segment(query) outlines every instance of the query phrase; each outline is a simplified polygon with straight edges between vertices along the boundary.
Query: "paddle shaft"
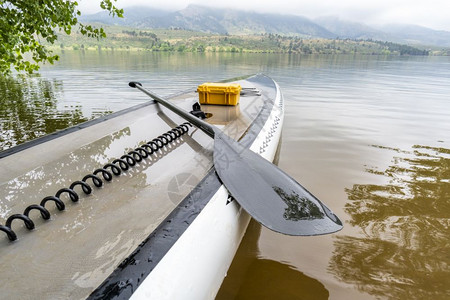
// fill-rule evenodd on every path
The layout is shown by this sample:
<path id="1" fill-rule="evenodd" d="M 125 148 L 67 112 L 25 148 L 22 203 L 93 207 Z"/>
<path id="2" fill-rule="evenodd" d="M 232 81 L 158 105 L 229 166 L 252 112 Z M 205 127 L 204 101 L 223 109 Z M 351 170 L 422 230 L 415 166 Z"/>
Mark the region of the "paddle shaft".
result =
<path id="1" fill-rule="evenodd" d="M 256 220 L 271 230 L 290 235 L 320 235 L 335 232 L 342 229 L 342 223 L 337 216 L 315 197 L 290 176 L 258 154 L 252 151 L 224 134 L 218 129 L 156 95 L 146 90 L 138 82 L 130 82 L 129 86 L 137 88 L 159 103 L 193 124 L 210 136 L 214 138 L 214 152 L 213 159 L 216 172 L 226 189 L 247 212 Z"/>
<path id="2" fill-rule="evenodd" d="M 181 117 L 185 119 L 200 129 L 208 135 L 214 139 L 215 131 L 213 127 L 209 124 L 191 114 L 184 110 L 172 104 L 155 94 L 143 88 L 139 82 L 130 82 L 129 85 L 138 89 L 149 96 L 157 102 L 166 107 Z"/>

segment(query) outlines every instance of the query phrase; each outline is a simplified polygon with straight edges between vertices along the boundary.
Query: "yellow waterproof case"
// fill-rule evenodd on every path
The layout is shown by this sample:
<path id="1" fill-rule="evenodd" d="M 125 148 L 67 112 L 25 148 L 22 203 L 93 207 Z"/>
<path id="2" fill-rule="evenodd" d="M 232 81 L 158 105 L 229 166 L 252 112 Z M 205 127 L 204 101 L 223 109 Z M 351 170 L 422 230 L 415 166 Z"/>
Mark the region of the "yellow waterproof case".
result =
<path id="1" fill-rule="evenodd" d="M 236 106 L 239 102 L 241 89 L 242 89 L 240 85 L 236 83 L 212 83 L 208 82 L 198 86 L 197 90 L 199 97 L 200 104 L 230 105 Z"/>

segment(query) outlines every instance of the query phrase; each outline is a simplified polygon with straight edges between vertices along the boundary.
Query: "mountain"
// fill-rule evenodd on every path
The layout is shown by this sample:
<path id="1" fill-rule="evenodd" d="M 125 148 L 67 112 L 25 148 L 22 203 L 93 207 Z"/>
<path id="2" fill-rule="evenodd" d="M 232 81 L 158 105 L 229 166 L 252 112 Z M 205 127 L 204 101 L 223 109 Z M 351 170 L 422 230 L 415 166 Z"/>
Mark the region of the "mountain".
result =
<path id="1" fill-rule="evenodd" d="M 359 23 L 342 20 L 337 17 L 323 17 L 313 20 L 319 25 L 342 38 L 359 39 L 368 39 L 393 42 L 414 45 L 430 45 L 450 47 L 450 32 L 435 30 L 420 26 L 404 24 L 391 24 L 380 26 L 375 28 Z"/>
<path id="2" fill-rule="evenodd" d="M 259 34 L 265 33 L 314 38 L 368 39 L 418 45 L 450 47 L 450 32 L 431 29 L 414 25 L 388 25 L 375 28 L 359 23 L 342 20 L 336 17 L 324 17 L 313 20 L 300 16 L 291 15 L 267 14 L 229 9 L 221 9 L 196 5 L 190 5 L 184 9 L 176 11 L 167 11 L 146 7 L 125 7 L 124 19 L 111 18 L 107 12 L 102 12 L 81 17 L 81 22 L 95 22 L 113 25 L 119 25 L 140 28 L 176 28 L 211 33 L 236 35 Z"/>
<path id="3" fill-rule="evenodd" d="M 162 11 L 146 7 L 133 7 L 125 8 L 124 19 L 110 18 L 107 12 L 102 12 L 92 15 L 83 16 L 80 21 L 87 22 L 96 22 L 113 25 L 112 24 L 122 25 L 140 28 L 181 28 L 189 30 L 223 34 L 257 34 L 266 33 L 288 35 L 294 35 L 308 37 L 335 38 L 336 35 L 306 18 L 301 16 L 268 14 L 262 14 L 254 12 L 249 12 L 230 9 L 218 9 L 209 7 L 194 5 L 190 5 L 184 9 L 173 12 Z"/>
<path id="4" fill-rule="evenodd" d="M 217 9 L 194 5 L 189 5 L 186 9 L 176 12 L 172 16 L 174 26 L 178 27 L 215 33 L 242 34 L 254 34 L 267 33 L 289 35 L 298 35 L 308 37 L 313 37 L 334 38 L 335 35 L 308 19 L 300 16 L 269 14 L 263 14 L 252 12 L 241 11 L 230 9 Z"/>
<path id="5" fill-rule="evenodd" d="M 80 17 L 80 21 L 87 22 L 93 22 L 111 25 L 134 26 L 142 20 L 149 18 L 163 18 L 172 12 L 168 11 L 154 8 L 144 7 L 140 7 L 136 6 L 134 7 L 127 7 L 124 11 L 124 18 L 112 18 L 109 14 L 109 12 L 104 11 L 94 14 L 88 15 L 84 15 Z"/>
<path id="6" fill-rule="evenodd" d="M 420 26 L 415 25 L 403 24 L 391 24 L 389 25 L 385 25 L 379 28 L 394 37 L 401 39 L 405 43 L 412 44 L 433 45 L 446 47 L 450 47 L 450 32 L 447 31 L 435 30 Z"/>
<path id="7" fill-rule="evenodd" d="M 334 16 L 315 18 L 315 23 L 323 27 L 329 31 L 332 32 L 341 38 L 361 39 L 388 40 L 391 36 L 385 32 L 381 31 L 360 23 L 354 22 L 346 21 Z"/>

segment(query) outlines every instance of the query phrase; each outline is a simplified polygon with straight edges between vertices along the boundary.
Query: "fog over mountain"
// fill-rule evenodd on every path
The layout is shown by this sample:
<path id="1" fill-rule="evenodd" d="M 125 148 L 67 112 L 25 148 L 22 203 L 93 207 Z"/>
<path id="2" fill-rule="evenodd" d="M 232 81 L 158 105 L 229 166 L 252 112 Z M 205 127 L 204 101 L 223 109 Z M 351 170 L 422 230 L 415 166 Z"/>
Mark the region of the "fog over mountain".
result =
<path id="1" fill-rule="evenodd" d="M 385 25 L 375 28 L 364 24 L 342 20 L 336 17 L 323 17 L 312 20 L 302 16 L 261 13 L 228 9 L 222 9 L 196 5 L 190 5 L 183 9 L 175 11 L 170 11 L 138 6 L 125 8 L 124 19 L 112 18 L 105 11 L 91 15 L 85 15 L 80 19 L 85 22 L 95 22 L 128 26 L 139 28 L 177 28 L 212 33 L 238 35 L 267 33 L 285 35 L 294 35 L 309 38 L 369 39 L 428 46 L 450 47 L 450 32 L 435 30 L 420 26 L 407 24 L 401 25 Z"/>

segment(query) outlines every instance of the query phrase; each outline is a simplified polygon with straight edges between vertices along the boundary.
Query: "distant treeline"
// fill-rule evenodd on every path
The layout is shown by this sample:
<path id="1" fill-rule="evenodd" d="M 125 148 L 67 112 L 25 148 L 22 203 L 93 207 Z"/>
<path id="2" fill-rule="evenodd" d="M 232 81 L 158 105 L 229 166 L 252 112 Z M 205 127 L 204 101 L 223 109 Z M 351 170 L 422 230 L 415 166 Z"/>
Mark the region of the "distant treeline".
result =
<path id="1" fill-rule="evenodd" d="M 423 50 L 410 46 L 391 42 L 375 41 L 371 39 L 365 40 L 359 39 L 355 40 L 349 39 L 306 39 L 299 37 L 286 37 L 275 34 L 268 34 L 266 35 L 270 40 L 275 40 L 279 47 L 285 52 L 291 53 L 314 54 L 345 54 L 354 53 L 369 54 L 373 55 L 382 54 L 413 55 L 429 55 L 429 50 Z M 286 45 L 286 41 L 290 41 L 287 47 Z"/>
<path id="2" fill-rule="evenodd" d="M 89 40 L 78 34 L 73 34 L 68 37 L 61 36 L 61 49 L 68 49 L 115 49 L 181 52 L 241 52 L 264 53 L 287 53 L 310 54 L 353 54 L 376 55 L 429 55 L 431 51 L 396 43 L 370 40 L 332 39 L 314 39 L 306 37 L 292 36 L 285 36 L 269 33 L 254 35 L 243 35 L 239 36 L 211 34 L 186 30 L 180 28 L 141 30 L 112 26 L 107 34 L 108 38 L 98 41 Z"/>
<path id="3" fill-rule="evenodd" d="M 122 29 L 122 33 L 127 35 L 136 37 L 137 36 L 141 36 L 148 37 L 152 38 L 156 40 L 158 39 L 156 34 L 150 32 L 142 31 L 136 32 L 136 30 L 131 31 L 123 30 Z"/>
<path id="4" fill-rule="evenodd" d="M 421 50 L 417 48 L 410 46 L 407 45 L 394 43 L 390 42 L 374 41 L 374 42 L 386 47 L 391 51 L 394 52 L 399 52 L 401 56 L 402 55 L 421 55 L 425 56 L 429 55 L 430 50 Z"/>

